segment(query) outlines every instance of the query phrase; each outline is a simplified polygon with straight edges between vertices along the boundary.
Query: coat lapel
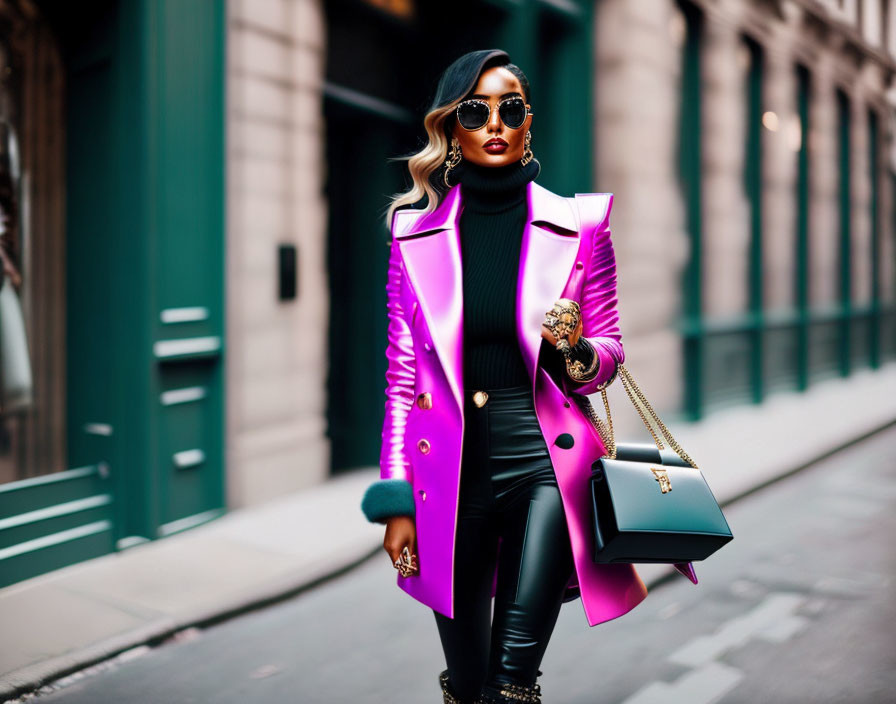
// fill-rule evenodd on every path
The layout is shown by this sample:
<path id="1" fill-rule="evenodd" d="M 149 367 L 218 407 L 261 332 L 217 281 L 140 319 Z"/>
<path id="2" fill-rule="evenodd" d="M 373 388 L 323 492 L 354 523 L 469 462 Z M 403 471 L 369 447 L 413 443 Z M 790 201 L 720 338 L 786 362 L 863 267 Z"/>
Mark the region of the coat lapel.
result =
<path id="1" fill-rule="evenodd" d="M 528 188 L 529 214 L 523 230 L 516 301 L 517 333 L 522 354 L 534 386 L 542 339 L 541 332 L 545 314 L 562 295 L 573 272 L 580 238 L 569 201 L 530 181 Z"/>
<path id="2" fill-rule="evenodd" d="M 461 186 L 457 184 L 447 193 L 438 207 L 431 213 L 419 215 L 409 213 L 396 220 L 394 238 L 399 241 L 406 272 L 433 340 L 434 346 L 460 408 L 463 409 L 463 315 L 462 266 L 458 223 L 462 208 Z M 579 237 L 571 202 L 530 181 L 527 185 L 528 215 L 523 229 L 516 296 L 516 329 L 521 352 L 533 383 L 541 344 L 541 326 L 545 313 L 563 293 L 574 269 L 579 242 Z"/>

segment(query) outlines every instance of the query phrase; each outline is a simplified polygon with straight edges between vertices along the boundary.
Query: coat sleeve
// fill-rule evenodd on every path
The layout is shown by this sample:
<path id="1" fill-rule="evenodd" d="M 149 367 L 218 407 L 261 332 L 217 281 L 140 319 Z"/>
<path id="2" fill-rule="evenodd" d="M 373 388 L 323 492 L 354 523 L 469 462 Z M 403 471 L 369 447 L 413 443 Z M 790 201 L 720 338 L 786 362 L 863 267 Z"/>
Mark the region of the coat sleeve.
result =
<path id="1" fill-rule="evenodd" d="M 582 338 L 586 339 L 599 357 L 599 365 L 595 376 L 588 381 L 580 382 L 566 378 L 569 389 L 583 395 L 595 393 L 598 387 L 614 375 L 617 367 L 625 358 L 619 326 L 617 303 L 617 278 L 616 263 L 609 225 L 609 210 L 612 204 L 612 195 L 605 217 L 593 233 L 592 250 L 583 287 L 582 299 L 580 304 L 583 321 Z"/>
<path id="2" fill-rule="evenodd" d="M 386 285 L 387 297 L 387 345 L 386 395 L 380 459 L 380 479 L 368 487 L 362 500 L 362 510 L 369 521 L 384 523 L 387 518 L 398 515 L 415 516 L 412 469 L 404 448 L 406 423 L 414 400 L 415 360 L 412 333 L 400 300 L 404 271 L 398 246 L 393 238 L 391 245 Z"/>

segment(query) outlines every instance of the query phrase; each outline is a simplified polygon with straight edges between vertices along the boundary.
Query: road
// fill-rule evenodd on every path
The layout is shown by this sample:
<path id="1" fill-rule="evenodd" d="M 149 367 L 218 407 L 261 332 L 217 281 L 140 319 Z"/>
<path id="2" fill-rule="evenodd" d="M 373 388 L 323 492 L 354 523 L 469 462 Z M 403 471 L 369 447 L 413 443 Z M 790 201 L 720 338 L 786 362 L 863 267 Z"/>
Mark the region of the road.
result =
<path id="1" fill-rule="evenodd" d="M 655 588 L 635 610 L 618 619 L 589 629 L 579 600 L 565 604 L 543 663 L 542 690 L 546 704 L 742 704 L 764 702 L 779 704 L 882 704 L 896 701 L 896 462 L 896 429 L 887 430 L 724 509 L 736 539 L 705 562 L 697 563 L 698 586 L 679 576 Z M 57 682 L 31 701 L 44 704 L 301 702 L 311 704 L 380 704 L 441 702 L 436 675 L 444 666 L 432 612 L 399 590 L 384 552 L 352 572 L 287 601 L 203 630 L 191 629 L 159 647 L 137 649 L 119 661 L 109 662 Z"/>

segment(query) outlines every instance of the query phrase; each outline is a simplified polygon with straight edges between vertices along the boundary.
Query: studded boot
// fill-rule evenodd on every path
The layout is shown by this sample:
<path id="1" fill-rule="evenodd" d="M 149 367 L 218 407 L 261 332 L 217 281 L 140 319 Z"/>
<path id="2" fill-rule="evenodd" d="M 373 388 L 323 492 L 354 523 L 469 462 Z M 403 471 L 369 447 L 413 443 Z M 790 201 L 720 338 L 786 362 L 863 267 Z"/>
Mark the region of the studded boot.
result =
<path id="1" fill-rule="evenodd" d="M 482 693 L 473 704 L 542 704 L 540 686 L 537 682 L 530 686 L 522 685 L 515 683 L 500 683 L 498 693 L 494 694 L 487 692 Z M 539 669 L 536 676 L 540 676 L 542 673 Z"/>
<path id="2" fill-rule="evenodd" d="M 475 702 L 471 703 L 466 700 L 461 699 L 452 688 L 448 678 L 448 670 L 446 669 L 439 674 L 439 681 L 443 694 L 443 704 L 475 704 Z"/>

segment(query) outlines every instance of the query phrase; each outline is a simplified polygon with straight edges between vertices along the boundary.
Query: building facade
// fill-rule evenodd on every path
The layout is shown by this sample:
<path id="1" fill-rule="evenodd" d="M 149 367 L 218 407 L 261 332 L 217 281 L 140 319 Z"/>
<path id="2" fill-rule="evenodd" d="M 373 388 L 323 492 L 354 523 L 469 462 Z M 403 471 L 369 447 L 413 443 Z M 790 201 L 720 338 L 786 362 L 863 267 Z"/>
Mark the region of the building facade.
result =
<path id="1" fill-rule="evenodd" d="M 896 7 L 891 0 L 469 0 L 456 4 L 406 0 L 108 0 L 85 3 L 21 0 L 1 5 L 0 171 L 9 172 L 14 202 L 5 197 L 6 174 L 0 172 L 0 207 L 17 213 L 17 226 L 0 239 L 22 275 L 17 288 L 32 383 L 11 383 L 28 377 L 6 357 L 0 423 L 0 585 L 201 524 L 233 508 L 255 505 L 377 461 L 384 399 L 387 241 L 383 218 L 389 195 L 408 187 L 403 163 L 389 160 L 422 146 L 421 121 L 441 70 L 465 50 L 503 47 L 530 77 L 534 107 L 533 149 L 543 166 L 538 182 L 559 193 L 615 192 L 612 226 L 619 269 L 620 316 L 628 364 L 666 420 L 697 420 L 728 406 L 763 403 L 771 394 L 796 394 L 818 382 L 896 360 Z M 20 143 L 17 172 L 4 131 L 7 122 Z M 5 351 L 17 338 L 4 307 Z"/>
<path id="2" fill-rule="evenodd" d="M 877 366 L 894 359 L 894 241 L 893 80 L 896 51 L 896 13 L 890 2 L 626 2 L 609 0 L 599 3 L 595 26 L 597 53 L 596 183 L 619 196 L 614 213 L 621 270 L 621 318 L 627 322 L 631 358 L 649 389 L 666 390 L 659 404 L 696 420 L 715 408 L 742 403 L 761 403 L 769 394 L 798 392 L 821 378 L 848 376 L 852 369 Z"/>

